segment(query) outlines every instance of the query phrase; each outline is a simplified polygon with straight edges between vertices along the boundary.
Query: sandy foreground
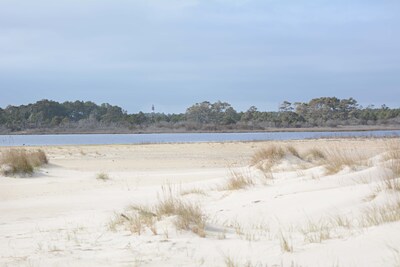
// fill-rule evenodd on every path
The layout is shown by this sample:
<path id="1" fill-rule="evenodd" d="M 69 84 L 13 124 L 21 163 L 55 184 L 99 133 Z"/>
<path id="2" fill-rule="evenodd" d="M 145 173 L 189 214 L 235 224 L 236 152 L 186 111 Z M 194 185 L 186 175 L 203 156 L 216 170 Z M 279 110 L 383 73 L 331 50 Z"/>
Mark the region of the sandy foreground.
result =
<path id="1" fill-rule="evenodd" d="M 400 266 L 400 191 L 385 187 L 385 178 L 389 170 L 388 151 L 399 144 L 400 140 L 362 139 L 325 140 L 177 144 L 137 145 L 73 146 L 40 147 L 48 156 L 50 163 L 36 171 L 33 177 L 0 177 L 0 266 L 330 266 Z M 333 154 L 341 150 L 356 161 L 334 173 L 329 173 L 323 164 L 287 155 L 266 172 L 250 164 L 252 156 L 261 149 L 272 145 L 281 147 L 294 146 L 302 156 L 314 147 Z M 175 199 L 192 204 L 202 211 L 205 226 L 202 234 L 191 224 L 188 229 L 177 229 L 177 216 L 156 216 L 150 212 L 151 224 L 131 219 L 143 213 L 144 207 L 156 212 L 152 207 L 171 196 Z M 230 191 L 226 185 L 227 181 L 236 175 L 253 181 L 251 186 Z M 100 173 L 107 174 L 108 180 L 97 179 Z M 9 148 L 0 148 L 3 152 Z"/>

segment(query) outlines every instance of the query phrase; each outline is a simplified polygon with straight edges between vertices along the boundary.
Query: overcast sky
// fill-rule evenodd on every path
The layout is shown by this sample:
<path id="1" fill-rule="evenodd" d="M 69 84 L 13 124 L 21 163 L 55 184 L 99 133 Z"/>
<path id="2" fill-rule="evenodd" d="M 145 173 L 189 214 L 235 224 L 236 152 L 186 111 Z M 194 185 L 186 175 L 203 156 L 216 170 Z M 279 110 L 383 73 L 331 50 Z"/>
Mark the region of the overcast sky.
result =
<path id="1" fill-rule="evenodd" d="M 400 108 L 400 0 L 284 0 L 49 0 L 0 0 L 0 106 L 27 104 L 42 99 L 61 101 L 74 100 L 89 100 L 99 103 L 107 102 L 122 107 L 130 112 L 144 111 L 149 112 L 153 103 L 159 112 L 184 112 L 187 107 L 197 102 L 222 100 L 230 103 L 238 110 L 245 110 L 254 104 L 261 110 L 276 110 L 279 104 L 285 100 L 296 102 L 322 96 L 335 96 L 341 98 L 355 97 L 362 105 L 373 104 L 380 105 L 384 103 L 392 107 Z"/>

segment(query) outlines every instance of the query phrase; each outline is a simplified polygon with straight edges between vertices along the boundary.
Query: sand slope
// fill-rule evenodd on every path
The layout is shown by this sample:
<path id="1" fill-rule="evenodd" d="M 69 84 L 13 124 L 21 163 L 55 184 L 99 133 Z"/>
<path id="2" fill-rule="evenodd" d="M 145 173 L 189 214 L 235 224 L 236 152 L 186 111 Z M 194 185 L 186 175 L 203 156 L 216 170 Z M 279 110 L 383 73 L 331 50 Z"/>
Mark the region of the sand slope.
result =
<path id="1" fill-rule="evenodd" d="M 373 225 L 365 223 L 365 214 L 373 214 L 373 208 L 395 203 L 399 198 L 399 191 L 383 189 L 382 178 L 387 170 L 385 156 L 388 146 L 387 140 L 315 140 L 279 142 L 214 143 L 189 144 L 43 147 L 52 163 L 37 171 L 33 177 L 21 178 L 0 177 L 0 266 L 400 266 L 400 220 Z M 200 206 L 206 219 L 205 238 L 190 231 L 176 229 L 174 216 L 164 216 L 156 220 L 153 231 L 144 225 L 140 235 L 122 227 L 113 225 L 113 219 L 121 220 L 121 214 L 129 214 L 129 205 L 155 205 L 170 189 L 177 198 Z M 345 149 L 361 160 L 357 166 L 346 167 L 334 174 L 327 174 L 325 167 L 287 157 L 274 166 L 271 179 L 250 163 L 251 156 L 258 150 L 273 144 L 292 145 L 302 153 L 312 148 Z M 230 170 L 251 178 L 254 184 L 244 189 L 227 191 L 224 185 L 230 177 Z M 101 172 L 108 174 L 110 180 L 104 181 L 95 178 Z M 394 217 L 398 215 L 399 210 L 393 209 Z"/>

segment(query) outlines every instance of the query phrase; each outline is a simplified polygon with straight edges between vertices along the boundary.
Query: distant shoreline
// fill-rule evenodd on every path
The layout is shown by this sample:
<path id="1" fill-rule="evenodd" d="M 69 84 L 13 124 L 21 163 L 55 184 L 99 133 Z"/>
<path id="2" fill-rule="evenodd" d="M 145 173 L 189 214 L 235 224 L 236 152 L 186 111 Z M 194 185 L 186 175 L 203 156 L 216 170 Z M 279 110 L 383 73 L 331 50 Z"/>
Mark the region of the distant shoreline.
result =
<path id="1" fill-rule="evenodd" d="M 85 130 L 71 129 L 63 131 L 59 129 L 47 129 L 23 131 L 9 132 L 0 132 L 0 135 L 70 135 L 91 134 L 95 135 L 100 134 L 177 134 L 200 133 L 262 133 L 285 132 L 347 132 L 384 131 L 395 131 L 400 130 L 400 125 L 392 125 L 388 126 L 352 126 L 330 127 L 297 128 L 270 128 L 261 130 L 259 129 L 229 129 L 208 131 L 200 130 L 191 131 L 166 129 L 146 130 L 140 130 L 118 129 L 114 130 L 110 129 L 86 131 Z"/>

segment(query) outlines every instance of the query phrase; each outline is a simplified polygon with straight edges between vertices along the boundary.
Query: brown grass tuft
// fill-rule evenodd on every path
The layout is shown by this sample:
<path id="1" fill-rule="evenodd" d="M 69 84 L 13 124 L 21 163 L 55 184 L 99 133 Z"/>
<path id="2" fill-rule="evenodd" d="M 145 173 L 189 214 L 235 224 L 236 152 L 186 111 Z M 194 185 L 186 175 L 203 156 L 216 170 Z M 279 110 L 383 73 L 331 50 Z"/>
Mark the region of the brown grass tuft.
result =
<path id="1" fill-rule="evenodd" d="M 193 188 L 189 189 L 181 191 L 180 195 L 183 196 L 192 194 L 203 195 L 207 195 L 207 192 L 206 194 L 205 190 L 198 188 Z"/>
<path id="2" fill-rule="evenodd" d="M 312 161 L 322 161 L 326 159 L 325 153 L 322 150 L 315 148 L 311 149 L 306 153 L 306 156 L 307 160 Z"/>
<path id="3" fill-rule="evenodd" d="M 382 175 L 383 186 L 385 189 L 392 190 L 400 191 L 400 144 L 397 142 L 392 141 L 388 144 L 387 145 L 387 152 L 385 158 L 386 161 L 384 165 L 386 169 L 383 176 Z"/>
<path id="4" fill-rule="evenodd" d="M 286 156 L 291 155 L 300 159 L 303 159 L 299 153 L 296 148 L 290 145 L 288 146 L 284 146 L 270 145 L 269 147 L 262 149 L 258 151 L 252 156 L 251 160 L 251 164 L 263 172 L 264 176 L 269 179 L 273 178 L 273 174 L 272 167 L 278 163 Z"/>
<path id="5" fill-rule="evenodd" d="M 354 151 L 347 151 L 342 149 L 336 148 L 330 148 L 332 149 L 324 151 L 325 159 L 324 161 L 327 174 L 334 174 L 342 170 L 346 166 L 352 169 L 353 169 L 357 166 L 363 165 L 362 164 L 362 157 L 358 154 L 354 153 Z"/>
<path id="6" fill-rule="evenodd" d="M 10 149 L 10 150 L 3 152 L 0 159 L 0 163 L 2 170 L 3 175 L 7 176 L 11 176 L 17 174 L 27 174 L 29 175 L 33 173 L 35 167 L 39 167 L 43 165 L 48 163 L 48 159 L 44 151 L 40 150 L 30 152 L 23 149 Z"/>
<path id="7" fill-rule="evenodd" d="M 253 155 L 251 159 L 251 163 L 252 165 L 256 165 L 266 160 L 268 160 L 275 163 L 276 162 L 280 160 L 285 156 L 285 152 L 283 148 L 281 147 L 277 147 L 276 145 L 272 145 L 266 148 L 265 148 L 258 151 Z"/>
<path id="8" fill-rule="evenodd" d="M 290 145 L 291 146 L 287 146 L 286 149 L 288 153 L 296 157 L 301 158 L 301 157 L 298 151 L 294 146 Z"/>
<path id="9" fill-rule="evenodd" d="M 165 217 L 175 216 L 175 225 L 178 230 L 189 230 L 201 237 L 205 237 L 206 235 L 205 229 L 206 223 L 206 218 L 200 206 L 199 205 L 184 201 L 176 196 L 170 187 L 168 188 L 163 187 L 163 195 L 153 207 L 143 206 L 132 206 L 123 214 L 110 222 L 110 229 L 116 229 L 118 225 L 123 225 L 125 229 L 129 230 L 133 233 L 140 235 L 145 229 L 150 229 L 153 234 L 157 235 L 157 230 L 155 226 L 156 222 L 161 220 Z"/>
<path id="10" fill-rule="evenodd" d="M 186 202 L 176 196 L 172 191 L 171 186 L 167 189 L 163 186 L 163 196 L 156 205 L 154 209 L 157 216 L 160 220 L 164 216 L 176 216 L 175 226 L 181 230 L 190 230 L 201 237 L 205 237 L 205 227 L 206 223 L 205 216 L 201 210 L 200 206 L 192 203 Z"/>
<path id="11" fill-rule="evenodd" d="M 110 179 L 110 177 L 107 173 L 103 172 L 101 172 L 96 175 L 96 179 L 104 181 L 106 181 Z"/>
<path id="12" fill-rule="evenodd" d="M 293 247 L 288 237 L 286 236 L 281 232 L 280 233 L 280 244 L 282 252 L 289 252 L 289 253 L 293 252 Z"/>
<path id="13" fill-rule="evenodd" d="M 205 217 L 199 205 L 194 204 L 185 202 L 178 202 L 176 211 L 177 219 L 175 224 L 178 229 L 185 230 L 190 230 L 201 237 L 206 237 L 205 228 Z"/>
<path id="14" fill-rule="evenodd" d="M 361 225 L 364 227 L 376 226 L 379 225 L 392 222 L 400 221 L 400 198 L 396 199 L 397 200 L 387 202 L 386 204 L 380 206 L 376 205 L 373 205 L 366 209 L 361 219 Z"/>
<path id="15" fill-rule="evenodd" d="M 304 236 L 305 241 L 311 243 L 320 243 L 325 240 L 329 239 L 331 236 L 331 230 L 333 229 L 333 225 L 328 221 L 321 220 L 317 222 L 314 222 L 310 220 L 309 219 L 306 226 L 299 230 L 301 231 L 301 232 Z"/>
<path id="16" fill-rule="evenodd" d="M 254 185 L 254 182 L 249 173 L 246 173 L 242 171 L 237 171 L 231 170 L 230 173 L 230 177 L 226 182 L 226 183 L 222 188 L 222 190 L 236 190 L 243 189 L 249 186 Z"/>

